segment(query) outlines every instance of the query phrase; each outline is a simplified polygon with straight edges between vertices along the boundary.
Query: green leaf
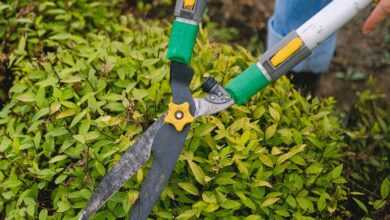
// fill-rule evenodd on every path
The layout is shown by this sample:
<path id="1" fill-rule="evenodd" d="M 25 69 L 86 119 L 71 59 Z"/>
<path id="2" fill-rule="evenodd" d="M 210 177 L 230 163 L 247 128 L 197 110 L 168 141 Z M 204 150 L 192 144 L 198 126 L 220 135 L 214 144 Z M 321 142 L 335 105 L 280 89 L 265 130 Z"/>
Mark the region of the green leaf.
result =
<path id="1" fill-rule="evenodd" d="M 61 33 L 54 35 L 48 38 L 52 40 L 57 40 L 61 41 L 65 40 L 70 39 L 72 35 L 68 33 Z"/>
<path id="2" fill-rule="evenodd" d="M 56 77 L 50 77 L 46 79 L 35 84 L 41 87 L 44 87 L 53 86 L 58 82 L 58 78 Z"/>
<path id="3" fill-rule="evenodd" d="M 48 212 L 47 209 L 42 209 L 39 214 L 39 220 L 47 220 L 48 216 Z"/>
<path id="4" fill-rule="evenodd" d="M 329 174 L 329 175 L 331 179 L 335 179 L 341 176 L 343 168 L 343 165 L 342 164 L 338 166 L 332 170 Z"/>
<path id="5" fill-rule="evenodd" d="M 199 191 L 192 183 L 188 182 L 180 182 L 182 183 L 178 183 L 179 187 L 183 189 L 187 192 L 191 194 L 197 196 L 195 195 L 199 195 Z"/>
<path id="6" fill-rule="evenodd" d="M 266 110 L 264 110 L 266 109 L 262 106 L 259 107 L 258 106 L 253 114 L 253 117 L 256 119 L 260 119 L 264 114 Z"/>
<path id="7" fill-rule="evenodd" d="M 263 218 L 259 215 L 252 215 L 248 216 L 245 218 L 243 219 L 246 220 L 263 220 Z"/>
<path id="8" fill-rule="evenodd" d="M 285 144 L 289 145 L 293 143 L 293 134 L 290 129 L 287 129 L 286 128 L 278 130 L 279 135 L 280 134 L 282 139 Z"/>
<path id="9" fill-rule="evenodd" d="M 295 208 L 297 206 L 297 202 L 295 201 L 294 197 L 293 197 L 290 195 L 289 195 L 286 200 L 287 203 L 290 207 Z"/>
<path id="10" fill-rule="evenodd" d="M 378 200 L 374 201 L 372 205 L 373 205 L 374 209 L 377 210 L 382 209 L 387 203 L 387 201 L 385 200 Z"/>
<path id="11" fill-rule="evenodd" d="M 352 198 L 359 207 L 367 214 L 368 214 L 368 210 L 366 206 L 363 202 L 356 198 Z"/>
<path id="12" fill-rule="evenodd" d="M 135 100 L 137 100 L 142 101 L 145 97 L 149 96 L 149 94 L 147 90 L 139 89 L 134 89 L 132 93 L 133 96 Z"/>
<path id="13" fill-rule="evenodd" d="M 101 136 L 99 132 L 93 131 L 94 132 L 89 132 L 85 134 L 75 135 L 73 135 L 73 138 L 83 144 L 85 144 L 89 142 L 91 142 L 95 140 Z"/>
<path id="14" fill-rule="evenodd" d="M 104 166 L 98 161 L 95 161 L 95 166 L 96 170 L 99 174 L 100 176 L 104 176 L 106 172 L 106 170 Z"/>
<path id="15" fill-rule="evenodd" d="M 240 199 L 243 204 L 247 207 L 253 210 L 256 210 L 256 206 L 254 202 L 250 199 L 242 192 L 237 192 L 236 194 Z"/>
<path id="16" fill-rule="evenodd" d="M 8 137 L 4 136 L 3 135 L 2 140 L 0 144 L 0 152 L 4 152 L 11 146 L 12 142 Z"/>
<path id="17" fill-rule="evenodd" d="M 35 100 L 35 95 L 33 93 L 29 92 L 22 94 L 16 97 L 17 100 L 24 102 L 34 102 Z"/>
<path id="18" fill-rule="evenodd" d="M 243 176 L 248 176 L 249 172 L 248 169 L 248 164 L 246 164 L 246 163 L 239 160 L 236 160 L 235 163 L 238 169 L 240 174 Z"/>
<path id="19" fill-rule="evenodd" d="M 54 163 L 64 160 L 69 156 L 66 155 L 60 155 L 56 156 L 49 160 L 49 163 Z"/>
<path id="20" fill-rule="evenodd" d="M 205 178 L 206 180 L 206 176 L 203 171 L 202 168 L 192 161 L 190 160 L 188 160 L 188 163 L 191 170 L 197 182 L 203 185 L 207 184 L 206 183 Z"/>
<path id="21" fill-rule="evenodd" d="M 305 166 L 306 164 L 305 159 L 303 159 L 300 155 L 297 155 L 293 156 L 290 160 L 294 163 L 301 166 Z"/>
<path id="22" fill-rule="evenodd" d="M 302 209 L 307 210 L 314 210 L 313 204 L 311 200 L 305 197 L 297 197 L 296 199 L 298 204 Z"/>
<path id="23" fill-rule="evenodd" d="M 326 199 L 325 194 L 321 194 L 320 198 L 317 200 L 317 206 L 319 211 L 321 211 L 325 209 L 326 207 Z"/>
<path id="24" fill-rule="evenodd" d="M 77 125 L 78 122 L 84 118 L 87 113 L 88 113 L 89 109 L 85 109 L 74 117 L 71 123 L 70 128 L 75 127 L 73 126 Z"/>
<path id="25" fill-rule="evenodd" d="M 284 217 L 289 217 L 290 215 L 290 213 L 285 209 L 278 209 L 274 212 L 278 215 Z"/>
<path id="26" fill-rule="evenodd" d="M 32 217 L 35 215 L 35 211 L 36 203 L 34 199 L 29 197 L 25 198 L 24 199 L 24 203 L 25 203 L 27 207 L 27 211 L 26 209 L 28 215 Z"/>
<path id="27" fill-rule="evenodd" d="M 323 169 L 322 164 L 318 163 L 314 163 L 311 165 L 307 168 L 306 168 L 305 172 L 308 174 L 317 174 L 321 173 L 321 172 Z"/>
<path id="28" fill-rule="evenodd" d="M 276 197 L 271 197 L 269 198 L 268 198 L 262 202 L 261 207 L 265 208 L 266 207 L 270 206 L 274 204 L 280 200 L 280 198 Z"/>
<path id="29" fill-rule="evenodd" d="M 389 196 L 390 190 L 390 182 L 388 178 L 385 178 L 381 185 L 380 192 L 383 199 L 385 199 Z"/>
<path id="30" fill-rule="evenodd" d="M 278 125 L 279 124 L 274 124 L 270 126 L 266 129 L 265 136 L 266 140 L 268 140 L 274 136 L 276 132 Z"/>
<path id="31" fill-rule="evenodd" d="M 272 188 L 272 184 L 266 181 L 262 180 L 257 180 L 254 182 L 254 186 L 257 187 L 263 187 L 265 186 L 269 188 Z"/>
<path id="32" fill-rule="evenodd" d="M 226 199 L 228 200 L 226 200 L 220 204 L 222 208 L 223 207 L 225 209 L 234 210 L 238 209 L 242 206 L 241 205 L 239 202 L 232 200 Z"/>
<path id="33" fill-rule="evenodd" d="M 217 199 L 214 193 L 209 191 L 205 192 L 202 195 L 202 197 L 203 201 L 204 201 L 208 203 L 217 203 Z"/>
<path id="34" fill-rule="evenodd" d="M 56 128 L 54 130 L 50 130 L 46 135 L 46 136 L 51 137 L 56 137 L 63 136 L 69 133 L 67 129 L 63 127 L 60 127 Z"/>
<path id="35" fill-rule="evenodd" d="M 69 110 L 66 110 L 62 112 L 59 113 L 56 117 L 56 119 L 61 119 L 72 116 L 76 114 L 76 110 L 72 109 L 67 109 Z"/>
<path id="36" fill-rule="evenodd" d="M 26 53 L 25 49 L 26 45 L 27 37 L 26 35 L 22 35 L 21 37 L 20 35 L 20 38 L 17 49 L 15 52 L 19 55 L 24 55 Z"/>
<path id="37" fill-rule="evenodd" d="M 271 154 L 275 156 L 278 155 L 282 154 L 283 152 L 277 147 L 273 147 L 271 151 Z"/>
<path id="38" fill-rule="evenodd" d="M 277 122 L 281 121 L 280 120 L 280 114 L 277 110 L 272 107 L 269 107 L 269 111 L 272 118 Z"/>
<path id="39" fill-rule="evenodd" d="M 196 214 L 195 210 L 187 210 L 185 211 L 175 218 L 178 220 L 186 220 L 190 219 L 196 215 Z"/>
<path id="40" fill-rule="evenodd" d="M 57 211 L 58 212 L 60 213 L 65 212 L 71 208 L 71 205 L 67 199 L 63 199 L 61 200 L 57 203 L 58 208 Z"/>
<path id="41" fill-rule="evenodd" d="M 121 112 L 125 111 L 125 108 L 122 103 L 118 102 L 112 102 L 108 103 L 105 107 L 107 109 L 113 112 Z"/>
<path id="42" fill-rule="evenodd" d="M 297 154 L 305 150 L 306 145 L 302 144 L 303 145 L 298 145 L 292 148 L 291 148 L 289 152 L 281 155 L 281 156 L 278 157 L 277 164 L 280 164 L 286 161 Z"/>
<path id="43" fill-rule="evenodd" d="M 64 182 L 67 178 L 68 176 L 63 174 L 59 176 L 55 179 L 55 184 L 60 184 Z"/>
<path id="44" fill-rule="evenodd" d="M 40 119 L 40 118 L 49 114 L 50 113 L 50 109 L 48 108 L 44 108 L 40 110 L 33 116 L 32 120 L 36 121 Z"/>
<path id="45" fill-rule="evenodd" d="M 260 157 L 259 157 L 262 163 L 267 166 L 272 168 L 274 164 L 273 165 L 273 161 L 265 154 L 260 154 Z"/>
<path id="46" fill-rule="evenodd" d="M 82 80 L 82 78 L 80 76 L 76 75 L 77 76 L 69 75 L 62 79 L 61 80 L 62 83 L 69 83 L 69 84 L 81 82 Z"/>

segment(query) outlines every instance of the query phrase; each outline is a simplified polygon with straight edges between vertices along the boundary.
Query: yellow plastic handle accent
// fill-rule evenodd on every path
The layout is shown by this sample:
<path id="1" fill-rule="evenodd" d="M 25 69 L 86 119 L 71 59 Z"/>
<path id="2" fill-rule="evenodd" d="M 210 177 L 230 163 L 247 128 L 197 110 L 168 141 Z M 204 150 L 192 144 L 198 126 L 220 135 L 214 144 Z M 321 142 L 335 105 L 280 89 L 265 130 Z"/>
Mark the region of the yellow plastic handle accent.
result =
<path id="1" fill-rule="evenodd" d="M 193 10 L 196 2 L 196 0 L 184 0 L 184 8 L 186 9 Z"/>
<path id="2" fill-rule="evenodd" d="M 275 54 L 271 59 L 271 62 L 274 67 L 278 67 L 279 65 L 283 63 L 289 58 L 295 54 L 303 45 L 303 41 L 298 37 L 297 37 L 292 40 L 276 53 Z"/>

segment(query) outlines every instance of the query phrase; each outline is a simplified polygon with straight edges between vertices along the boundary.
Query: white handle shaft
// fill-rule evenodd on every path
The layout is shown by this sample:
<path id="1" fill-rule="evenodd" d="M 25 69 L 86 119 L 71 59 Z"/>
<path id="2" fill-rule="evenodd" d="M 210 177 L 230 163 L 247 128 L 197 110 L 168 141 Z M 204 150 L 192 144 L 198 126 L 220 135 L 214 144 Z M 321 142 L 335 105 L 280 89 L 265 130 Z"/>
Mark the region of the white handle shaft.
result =
<path id="1" fill-rule="evenodd" d="M 370 4 L 373 0 L 334 0 L 330 3 L 323 9 L 300 27 L 297 31 L 297 33 L 301 38 L 304 42 L 307 47 L 311 50 L 316 47 L 348 22 L 359 12 Z"/>

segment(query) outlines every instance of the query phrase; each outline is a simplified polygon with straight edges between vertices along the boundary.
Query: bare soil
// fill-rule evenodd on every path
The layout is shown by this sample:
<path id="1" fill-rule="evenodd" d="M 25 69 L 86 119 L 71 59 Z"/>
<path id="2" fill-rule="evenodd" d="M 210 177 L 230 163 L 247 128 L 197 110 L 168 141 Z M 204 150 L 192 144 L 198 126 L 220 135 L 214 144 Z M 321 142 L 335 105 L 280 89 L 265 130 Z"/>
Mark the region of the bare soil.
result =
<path id="1" fill-rule="evenodd" d="M 365 19 L 370 13 L 366 10 L 343 29 L 339 32 L 336 55 L 334 59 L 329 73 L 322 77 L 319 95 L 323 97 L 326 96 L 335 96 L 343 109 L 348 109 L 353 102 L 357 93 L 367 87 L 367 81 L 371 76 L 375 81 L 375 89 L 382 92 L 387 95 L 386 101 L 390 103 L 390 88 L 388 84 L 390 83 L 390 42 L 388 38 L 390 37 L 390 23 L 388 22 L 378 27 L 376 31 L 368 35 L 364 35 L 361 31 L 361 27 Z M 367 74 L 367 78 L 360 80 L 351 80 L 341 79 L 337 77 L 337 73 L 349 73 L 347 72 Z"/>

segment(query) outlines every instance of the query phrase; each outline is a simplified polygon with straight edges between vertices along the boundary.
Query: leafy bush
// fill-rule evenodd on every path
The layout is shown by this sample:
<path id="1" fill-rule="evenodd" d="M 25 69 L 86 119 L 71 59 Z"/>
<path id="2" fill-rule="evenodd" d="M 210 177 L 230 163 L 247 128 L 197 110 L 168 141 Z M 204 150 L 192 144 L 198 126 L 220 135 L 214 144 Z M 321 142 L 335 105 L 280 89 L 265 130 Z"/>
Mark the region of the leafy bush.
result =
<path id="1" fill-rule="evenodd" d="M 149 124 L 165 111 L 170 95 L 168 79 L 169 67 L 165 56 L 168 28 L 164 28 L 157 22 L 137 20 L 130 15 L 119 15 L 114 4 L 110 5 L 83 0 L 74 1 L 67 7 L 62 2 L 56 3 L 46 2 L 47 7 L 31 20 L 32 26 L 17 39 L 17 46 L 9 53 L 9 65 L 16 79 L 10 93 L 10 100 L 0 113 L 0 213 L 8 219 L 67 219 L 75 217 L 85 205 L 98 182 Z M 341 201 L 346 199 L 345 179 L 341 176 L 343 167 L 339 161 L 344 144 L 342 138 L 343 130 L 334 112 L 334 100 L 306 99 L 293 89 L 287 79 L 283 78 L 259 94 L 246 106 L 237 106 L 214 117 L 204 117 L 195 122 L 170 182 L 153 211 L 153 216 L 158 219 L 266 219 L 314 219 L 339 218 L 345 213 Z M 195 95 L 202 95 L 200 88 L 203 76 L 214 76 L 224 84 L 255 60 L 249 53 L 242 48 L 210 43 L 207 39 L 207 33 L 202 30 L 192 65 L 196 73 L 192 85 Z M 138 190 L 150 164 L 146 164 L 107 204 L 97 215 L 95 219 L 113 219 L 126 216 L 127 212 L 138 196 Z M 97 5 L 109 14 L 90 11 L 85 18 L 81 5 L 92 8 Z M 74 28 L 74 11 L 80 11 L 75 17 L 86 22 L 84 28 Z"/>
<path id="2" fill-rule="evenodd" d="M 11 51 L 18 50 L 17 46 L 21 36 L 34 37 L 29 41 L 34 41 L 33 56 L 39 58 L 44 53 L 53 49 L 51 43 L 41 44 L 40 41 L 47 40 L 46 38 L 51 37 L 57 33 L 59 38 L 68 32 L 83 32 L 100 31 L 114 26 L 105 24 L 115 15 L 115 9 L 120 1 L 116 0 L 110 2 L 99 0 L 93 2 L 84 0 L 58 1 L 52 1 L 36 0 L 32 1 L 28 0 L 8 0 L 0 2 L 0 97 L 0 106 L 5 99 L 12 80 L 10 66 L 16 57 L 9 57 Z M 19 56 L 23 55 L 23 50 L 19 50 Z M 24 47 L 23 40 L 19 46 Z"/>
<path id="3" fill-rule="evenodd" d="M 349 117 L 347 135 L 347 141 L 349 145 L 347 149 L 347 158 L 343 161 L 346 165 L 346 174 L 351 189 L 355 195 L 352 199 L 360 209 L 360 212 L 352 212 L 357 216 L 370 216 L 376 219 L 386 219 L 384 215 L 389 215 L 390 185 L 390 115 L 386 109 L 389 109 L 387 104 L 383 101 L 384 95 L 370 89 L 359 94 L 358 99 Z"/>
<path id="4" fill-rule="evenodd" d="M 155 18 L 157 17 L 162 18 L 169 16 L 173 16 L 173 9 L 175 2 L 176 1 L 170 0 L 136 0 L 134 1 L 127 1 L 127 2 L 126 6 L 130 6 L 130 9 L 135 9 L 136 13 L 145 16 L 151 16 Z"/>

